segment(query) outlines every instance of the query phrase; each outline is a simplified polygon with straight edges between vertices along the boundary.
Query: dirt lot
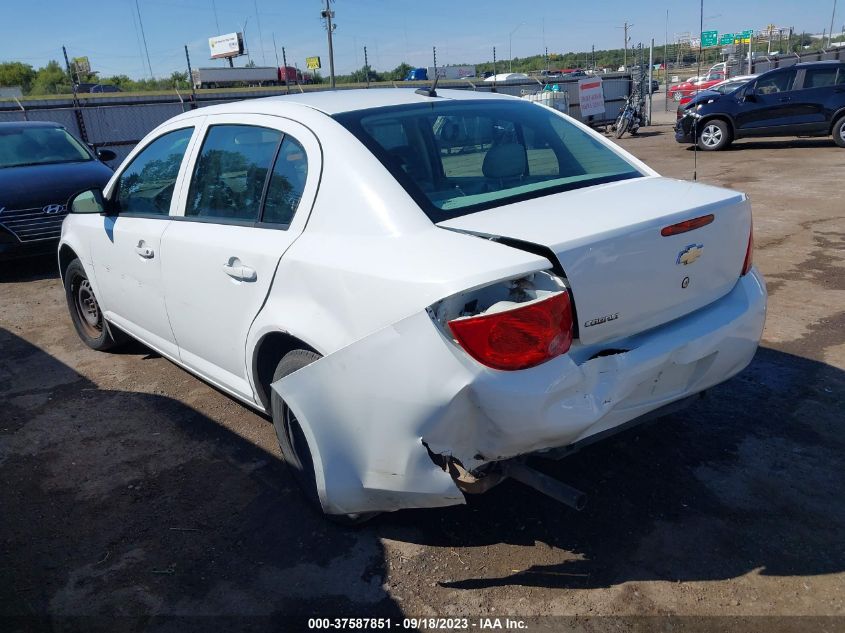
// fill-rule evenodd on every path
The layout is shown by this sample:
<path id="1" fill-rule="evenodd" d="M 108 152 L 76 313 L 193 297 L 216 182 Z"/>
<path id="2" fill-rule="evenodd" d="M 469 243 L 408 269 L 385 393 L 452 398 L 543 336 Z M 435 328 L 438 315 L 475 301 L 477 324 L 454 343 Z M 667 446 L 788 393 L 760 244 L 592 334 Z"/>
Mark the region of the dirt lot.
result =
<path id="1" fill-rule="evenodd" d="M 842 192 L 845 153 L 829 140 L 739 141 L 731 151 L 698 155 L 699 180 L 749 192 L 755 209 L 756 262 L 768 281 L 770 310 L 763 344 L 751 366 L 689 410 L 599 444 L 545 469 L 590 494 L 588 507 L 579 514 L 509 481 L 460 508 L 387 514 L 353 532 L 327 523 L 308 509 L 281 463 L 271 423 L 137 344 L 117 354 L 100 354 L 83 347 L 72 330 L 52 260 L 2 265 L 0 285 L 0 615 L 54 617 L 39 624 L 62 630 L 214 630 L 225 626 L 213 619 L 151 620 L 152 616 L 228 616 L 226 630 L 282 630 L 291 615 L 499 615 L 658 616 L 837 615 L 821 629 L 845 627 L 845 260 L 845 199 Z M 674 142 L 669 125 L 661 125 L 620 143 L 667 176 L 692 179 L 694 153 Z M 643 620 L 565 620 L 626 630 Z M 26 630 L 40 622 L 21 618 L 2 628 Z M 793 629 L 811 622 L 795 618 L 784 625 Z M 62 616 L 105 616 L 100 620 L 79 620 Z M 715 628 L 731 620 L 707 620 Z"/>

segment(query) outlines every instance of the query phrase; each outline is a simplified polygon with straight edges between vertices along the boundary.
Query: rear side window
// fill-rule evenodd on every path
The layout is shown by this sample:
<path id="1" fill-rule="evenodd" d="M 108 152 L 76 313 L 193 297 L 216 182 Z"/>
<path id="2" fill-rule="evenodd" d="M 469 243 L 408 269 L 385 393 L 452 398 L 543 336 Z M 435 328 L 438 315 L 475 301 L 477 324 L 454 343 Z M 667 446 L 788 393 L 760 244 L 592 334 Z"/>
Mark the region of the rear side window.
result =
<path id="1" fill-rule="evenodd" d="M 117 185 L 117 199 L 120 213 L 133 213 L 159 215 L 168 215 L 178 173 L 194 128 L 190 127 L 169 132 L 156 139 L 139 152 L 120 176 Z"/>
<path id="2" fill-rule="evenodd" d="M 636 168 L 606 146 L 553 111 L 524 101 L 496 100 L 468 100 L 406 106 L 396 106 L 338 114 L 335 118 L 361 140 L 386 167 L 434 222 L 517 201 L 597 184 L 642 176 Z"/>
<path id="3" fill-rule="evenodd" d="M 263 211 L 262 222 L 283 225 L 290 225 L 304 191 L 308 170 L 306 154 L 302 146 L 296 140 L 289 136 L 285 136 L 274 165 L 267 188 Z"/>
<path id="4" fill-rule="evenodd" d="M 188 195 L 185 216 L 190 217 L 255 222 L 259 219 L 261 202 L 268 173 L 282 137 L 281 131 L 261 127 L 242 125 L 216 125 L 210 127 L 196 163 Z"/>
<path id="5" fill-rule="evenodd" d="M 809 69 L 805 72 L 804 87 L 806 89 L 825 87 L 835 85 L 837 74 L 837 68 L 818 68 L 816 69 Z"/>

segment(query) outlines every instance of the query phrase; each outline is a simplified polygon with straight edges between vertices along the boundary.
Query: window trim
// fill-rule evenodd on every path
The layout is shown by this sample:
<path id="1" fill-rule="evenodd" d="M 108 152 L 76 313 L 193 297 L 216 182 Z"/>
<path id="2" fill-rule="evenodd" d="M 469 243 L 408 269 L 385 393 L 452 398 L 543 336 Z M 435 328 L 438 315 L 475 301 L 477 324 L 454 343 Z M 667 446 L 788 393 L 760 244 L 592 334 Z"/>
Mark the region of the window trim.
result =
<path id="1" fill-rule="evenodd" d="M 107 212 L 107 216 L 147 219 L 171 219 L 174 201 L 177 193 L 175 186 L 179 184 L 181 173 L 191 152 L 191 147 L 199 125 L 193 122 L 186 125 L 166 129 L 141 147 L 136 149 L 130 154 L 131 158 L 126 164 L 121 166 L 120 171 L 115 173 L 114 179 L 107 186 L 107 195 L 104 191 L 104 197 L 110 208 Z M 128 169 L 133 165 L 138 156 L 148 149 L 151 145 L 166 135 L 186 129 L 192 129 L 191 136 L 188 141 L 174 184 L 174 191 L 170 201 L 170 207 L 166 214 L 157 214 L 127 211 L 120 211 L 118 207 L 120 201 L 112 198 L 113 194 L 119 196 L 119 186 L 120 180 Z"/>

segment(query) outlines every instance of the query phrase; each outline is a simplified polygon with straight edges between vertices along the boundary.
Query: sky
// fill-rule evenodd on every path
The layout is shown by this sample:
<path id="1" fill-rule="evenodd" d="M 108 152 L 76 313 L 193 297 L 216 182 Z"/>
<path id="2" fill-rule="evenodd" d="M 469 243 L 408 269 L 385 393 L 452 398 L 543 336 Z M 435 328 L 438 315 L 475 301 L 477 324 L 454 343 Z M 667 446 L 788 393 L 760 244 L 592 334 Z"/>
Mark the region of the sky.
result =
<path id="1" fill-rule="evenodd" d="M 285 46 L 288 64 L 304 68 L 306 56 L 321 56 L 324 76 L 328 74 L 328 45 L 320 12 L 323 0 L 0 0 L 0 61 L 20 60 L 38 67 L 53 59 L 62 61 L 62 45 L 67 46 L 69 57 L 89 56 L 92 68 L 103 75 L 124 74 L 137 78 L 159 76 L 186 69 L 184 46 L 188 46 L 193 67 L 221 65 L 221 61 L 209 61 L 208 37 L 243 30 L 251 58 L 258 66 L 275 65 Z M 594 45 L 597 49 L 622 48 L 624 21 L 633 24 L 629 32 L 632 44 L 664 41 L 667 25 L 670 42 L 677 33 L 699 31 L 699 0 L 605 0 L 599 3 L 562 0 L 332 0 L 336 27 L 334 42 L 336 72 L 342 75 L 364 65 L 363 46 L 367 46 L 370 66 L 379 71 L 392 69 L 404 61 L 414 66 L 432 66 L 432 47 L 437 46 L 437 64 L 476 63 L 491 60 L 494 45 L 499 59 L 540 54 L 548 47 L 550 52 L 587 51 Z M 762 29 L 769 24 L 817 33 L 829 28 L 834 0 L 704 0 L 704 30 L 733 32 L 751 28 Z M 834 31 L 845 30 L 845 2 L 839 2 Z M 244 65 L 248 59 L 242 56 L 235 65 Z"/>

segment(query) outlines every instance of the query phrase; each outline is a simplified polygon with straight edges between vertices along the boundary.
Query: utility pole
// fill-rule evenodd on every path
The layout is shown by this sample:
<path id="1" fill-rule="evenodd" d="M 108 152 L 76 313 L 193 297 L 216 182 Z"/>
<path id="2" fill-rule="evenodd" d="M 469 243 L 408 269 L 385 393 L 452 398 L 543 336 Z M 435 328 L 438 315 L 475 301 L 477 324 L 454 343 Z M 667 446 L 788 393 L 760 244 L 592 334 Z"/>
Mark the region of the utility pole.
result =
<path id="1" fill-rule="evenodd" d="M 285 71 L 285 78 L 286 93 L 290 94 L 290 78 L 286 61 L 286 53 L 284 45 L 282 48 L 282 55 L 283 63 Z"/>
<path id="2" fill-rule="evenodd" d="M 624 48 L 623 65 L 627 70 L 627 55 L 629 38 L 628 33 L 629 29 L 635 25 L 625 22 L 623 26 L 618 28 L 622 28 L 624 31 Z"/>
<path id="3" fill-rule="evenodd" d="M 330 66 L 330 85 L 331 89 L 335 89 L 336 86 L 333 53 L 333 41 L 332 37 L 335 26 L 332 21 L 334 13 L 330 8 L 330 0 L 325 0 L 325 9 L 321 12 L 321 16 L 326 20 L 326 25 L 328 36 L 329 64 Z"/>
<path id="4" fill-rule="evenodd" d="M 370 71 L 368 63 L 367 47 L 365 46 L 363 47 L 364 57 L 364 67 L 366 75 L 366 78 L 367 88 L 371 87 L 370 86 Z"/>
<path id="5" fill-rule="evenodd" d="M 832 35 L 834 27 L 834 21 L 835 17 L 837 0 L 834 0 L 833 5 L 832 16 L 831 14 L 830 30 L 828 38 L 828 48 L 830 48 L 832 43 Z"/>
<path id="6" fill-rule="evenodd" d="M 185 52 L 188 71 L 188 81 L 190 82 L 192 99 L 191 108 L 196 108 L 196 100 L 194 83 L 192 75 L 192 69 L 188 49 L 187 44 L 184 47 Z"/>

